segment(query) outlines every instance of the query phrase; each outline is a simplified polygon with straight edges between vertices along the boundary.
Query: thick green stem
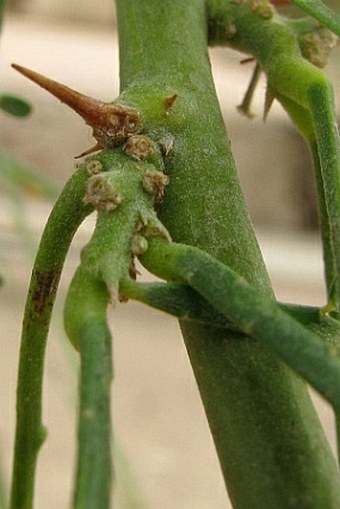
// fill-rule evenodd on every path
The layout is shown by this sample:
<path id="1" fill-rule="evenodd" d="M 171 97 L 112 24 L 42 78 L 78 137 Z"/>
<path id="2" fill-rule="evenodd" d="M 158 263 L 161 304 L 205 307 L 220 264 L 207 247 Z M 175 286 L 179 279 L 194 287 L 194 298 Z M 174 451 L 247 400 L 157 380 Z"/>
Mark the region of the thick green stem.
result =
<path id="1" fill-rule="evenodd" d="M 74 234 L 80 224 L 92 209 L 84 205 L 82 200 L 85 192 L 85 184 L 88 178 L 87 170 L 83 167 L 77 173 L 72 176 L 55 205 L 45 228 L 33 270 L 26 305 L 23 326 L 19 365 L 17 393 L 17 416 L 13 473 L 10 505 L 11 509 L 31 509 L 33 504 L 34 478 L 38 452 L 44 440 L 46 432 L 42 424 L 42 386 L 45 348 L 53 304 L 65 257 Z"/>
<path id="2" fill-rule="evenodd" d="M 272 295 L 259 250 L 245 208 L 216 96 L 207 59 L 207 43 L 205 2 L 201 0 L 186 2 L 179 0 L 117 0 L 123 98 L 143 111 L 157 93 L 177 93 L 178 99 L 166 118 L 148 115 L 154 133 L 170 130 L 174 136 L 174 148 L 164 163 L 171 179 L 160 210 L 161 218 L 175 240 L 197 246 L 207 251 L 242 275 L 263 294 Z M 334 463 L 305 387 L 277 357 L 269 347 L 230 331 L 183 321 L 181 326 L 214 439 L 231 499 L 237 509 L 303 509 L 336 509 L 340 503 L 340 487 L 334 476 Z M 254 47 L 261 34 L 255 33 L 253 39 Z"/>
<path id="3" fill-rule="evenodd" d="M 135 0 L 117 0 L 117 8 L 120 50 L 120 68 L 122 95 L 126 101 L 140 106 L 144 116 L 146 105 L 152 103 L 154 95 L 176 93 L 178 98 L 168 115 L 158 116 L 150 114 L 145 119 L 146 129 L 150 124 L 150 130 L 163 132 L 164 128 L 170 130 L 175 137 L 174 148 L 165 161 L 166 172 L 171 176 L 160 211 L 161 218 L 175 240 L 190 243 L 212 251 L 218 258 L 223 259 L 241 273 L 247 273 L 248 277 L 266 292 L 271 290 L 257 242 L 252 229 L 237 176 L 234 162 L 220 109 L 217 100 L 207 53 L 206 14 L 203 0 L 195 0 L 190 2 L 149 0 L 142 4 Z M 216 210 L 217 202 L 221 207 Z"/>

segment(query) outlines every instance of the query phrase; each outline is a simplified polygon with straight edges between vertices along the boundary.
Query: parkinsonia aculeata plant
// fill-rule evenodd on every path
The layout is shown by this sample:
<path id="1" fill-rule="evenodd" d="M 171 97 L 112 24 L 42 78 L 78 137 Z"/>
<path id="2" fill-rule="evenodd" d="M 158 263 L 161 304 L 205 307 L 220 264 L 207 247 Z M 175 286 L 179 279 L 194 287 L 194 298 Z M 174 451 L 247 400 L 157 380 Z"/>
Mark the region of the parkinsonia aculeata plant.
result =
<path id="1" fill-rule="evenodd" d="M 338 509 L 340 505 L 340 475 L 306 390 L 306 380 L 332 404 L 337 419 L 340 415 L 340 362 L 338 341 L 340 334 L 340 154 L 332 87 L 318 66 L 323 65 L 340 29 L 339 18 L 319 1 L 292 1 L 313 16 L 296 20 L 282 18 L 268 0 L 162 0 L 116 0 L 120 51 L 121 95 L 109 105 L 87 97 L 20 66 L 13 67 L 70 105 L 93 129 L 96 144 L 64 188 L 52 212 L 44 232 L 35 263 L 25 313 L 19 371 L 15 454 L 10 509 L 32 508 L 36 458 L 44 437 L 41 415 L 41 396 L 44 352 L 51 311 L 63 263 L 73 235 L 85 216 L 95 210 L 98 218 L 92 238 L 82 251 L 81 262 L 71 282 L 65 306 L 65 328 L 81 359 L 78 459 L 73 508 L 109 509 L 112 484 L 110 396 L 111 368 L 111 339 L 106 317 L 107 306 L 121 300 L 135 299 L 178 316 L 234 509 Z M 267 78 L 266 114 L 274 98 L 281 102 L 311 147 L 318 195 L 328 300 L 322 309 L 285 305 L 275 301 L 243 201 L 225 129 L 217 102 L 207 57 L 207 44 L 229 46 L 252 56 Z M 164 283 L 139 284 L 134 264 L 136 256 L 149 271 L 163 279 Z"/>

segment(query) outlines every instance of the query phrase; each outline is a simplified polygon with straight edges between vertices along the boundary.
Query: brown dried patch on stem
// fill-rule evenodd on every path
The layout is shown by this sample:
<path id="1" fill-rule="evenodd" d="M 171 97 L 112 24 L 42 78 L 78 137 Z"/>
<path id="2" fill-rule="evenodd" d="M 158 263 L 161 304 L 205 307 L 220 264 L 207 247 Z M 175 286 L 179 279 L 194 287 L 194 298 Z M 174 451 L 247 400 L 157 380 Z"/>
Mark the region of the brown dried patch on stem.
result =
<path id="1" fill-rule="evenodd" d="M 33 304 L 33 311 L 36 316 L 41 316 L 47 313 L 50 309 L 52 305 L 53 299 L 57 290 L 58 283 L 60 275 L 60 271 L 61 270 L 57 269 L 42 271 L 33 271 L 32 278 L 35 282 L 34 288 L 31 295 L 31 300 Z"/>

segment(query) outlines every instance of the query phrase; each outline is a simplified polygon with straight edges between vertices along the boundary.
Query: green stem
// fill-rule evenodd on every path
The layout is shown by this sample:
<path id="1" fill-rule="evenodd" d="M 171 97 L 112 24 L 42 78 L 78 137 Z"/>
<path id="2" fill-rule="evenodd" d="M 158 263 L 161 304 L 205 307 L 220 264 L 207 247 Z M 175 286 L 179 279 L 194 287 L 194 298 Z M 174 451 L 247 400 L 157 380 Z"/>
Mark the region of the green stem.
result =
<path id="1" fill-rule="evenodd" d="M 85 327 L 80 342 L 81 366 L 80 395 L 79 452 L 76 492 L 74 498 L 74 509 L 107 509 L 110 505 L 112 482 L 111 448 L 110 443 L 112 434 L 111 429 L 110 402 L 110 384 L 112 376 L 111 345 L 111 336 L 105 319 L 88 323 Z"/>
<path id="2" fill-rule="evenodd" d="M 265 295 L 272 296 L 264 265 L 245 207 L 227 137 L 217 101 L 207 56 L 206 9 L 211 4 L 200 0 L 185 2 L 181 0 L 117 0 L 117 8 L 121 63 L 122 95 L 126 102 L 148 112 L 147 120 L 153 133 L 171 132 L 174 137 L 173 150 L 165 160 L 165 168 L 171 179 L 160 208 L 161 219 L 175 241 L 198 246 L 229 266 Z M 181 328 L 202 398 L 232 502 L 239 509 L 286 509 L 294 507 L 313 509 L 333 509 L 340 504 L 340 489 L 334 467 L 334 462 L 304 384 L 277 357 L 271 348 L 234 332 L 182 320 Z M 152 108 L 161 92 L 177 94 L 178 98 L 168 116 L 152 115 Z M 254 30 L 249 43 L 258 48 L 261 44 L 262 30 Z M 268 51 L 273 50 L 270 39 Z M 228 7 L 230 2 L 220 2 Z"/>
<path id="3" fill-rule="evenodd" d="M 322 235 L 326 277 L 330 305 L 329 312 L 336 310 L 339 315 L 340 291 L 340 171 L 338 179 L 333 180 L 332 175 L 328 179 L 328 190 L 325 189 L 324 180 L 330 174 L 322 169 L 320 162 L 321 155 L 315 142 L 309 144 L 314 163 L 318 202 L 321 234 Z M 331 195 L 333 199 L 326 199 Z"/>
<path id="4" fill-rule="evenodd" d="M 172 315 L 184 321 L 197 321 L 207 325 L 242 332 L 237 326 L 220 313 L 195 291 L 189 286 L 179 283 L 139 283 L 129 278 L 120 281 L 120 293 L 124 298 L 135 300 Z M 321 308 L 282 303 L 277 303 L 281 310 L 288 314 L 303 325 L 319 335 L 330 347 L 338 353 L 340 350 L 340 326 L 339 321 L 324 313 Z"/>
<path id="5" fill-rule="evenodd" d="M 82 201 L 85 191 L 85 184 L 88 178 L 87 169 L 83 167 L 73 175 L 64 189 L 53 209 L 44 231 L 33 270 L 25 309 L 20 354 L 17 393 L 17 416 L 12 484 L 10 505 L 11 509 L 31 509 L 33 503 L 34 481 L 35 471 L 38 452 L 44 440 L 46 432 L 42 424 L 42 386 L 45 348 L 52 309 L 59 280 L 65 257 L 74 234 L 78 227 L 91 210 L 88 206 L 84 206 Z"/>
<path id="6" fill-rule="evenodd" d="M 266 292 L 271 292 L 269 280 L 263 262 L 259 247 L 252 228 L 236 172 L 235 164 L 220 109 L 218 104 L 207 53 L 206 8 L 203 0 L 187 2 L 164 0 L 160 3 L 155 0 L 148 0 L 142 4 L 136 0 L 116 0 L 120 48 L 120 69 L 122 96 L 128 104 L 139 106 L 145 119 L 145 129 L 149 128 L 153 135 L 161 135 L 165 129 L 171 132 L 175 139 L 173 150 L 165 160 L 165 170 L 170 176 L 170 182 L 166 189 L 165 198 L 159 207 L 161 219 L 176 241 L 190 243 L 213 251 L 218 258 L 223 259 L 241 273 L 247 272 L 247 277 Z M 162 92 L 164 97 L 171 92 L 177 93 L 178 98 L 168 115 L 160 114 L 153 105 Z M 238 242 L 228 241 L 237 238 Z"/>
<path id="7" fill-rule="evenodd" d="M 69 314 L 77 317 L 77 343 L 79 350 L 81 362 L 79 423 L 78 428 L 78 444 L 79 442 L 76 482 L 73 507 L 77 509 L 106 509 L 110 507 L 112 476 L 111 445 L 111 435 L 110 388 L 112 376 L 112 366 L 111 337 L 106 318 L 106 309 L 109 301 L 109 297 L 105 284 L 100 282 L 80 266 L 74 277 L 67 297 L 68 301 L 67 308 Z"/>
<path id="8" fill-rule="evenodd" d="M 153 229 L 159 225 L 153 206 L 154 196 L 145 190 L 145 178 L 154 175 L 156 167 L 144 161 L 135 161 L 118 149 L 98 154 L 96 160 L 102 171 L 89 179 L 86 195 L 86 200 L 98 206 L 98 215 L 95 230 L 89 242 L 82 251 L 81 262 L 70 285 L 65 305 L 64 316 L 65 329 L 74 346 L 79 350 L 81 360 L 80 405 L 77 470 L 74 503 L 75 509 L 109 509 L 111 494 L 111 444 L 110 385 L 112 376 L 110 335 L 106 321 L 106 309 L 110 300 L 114 305 L 118 298 L 119 278 L 126 278 L 132 269 L 133 249 L 140 249 L 138 230 L 143 226 Z"/>
<path id="9" fill-rule="evenodd" d="M 295 77 L 300 77 L 300 91 L 304 89 L 306 104 L 302 106 L 290 98 L 280 93 L 278 98 L 304 136 L 309 146 L 313 159 L 319 211 L 319 218 L 323 247 L 325 267 L 325 275 L 327 290 L 329 311 L 340 312 L 340 144 L 332 88 L 326 77 L 312 73 L 309 79 L 305 80 L 304 73 L 297 69 Z"/>
<path id="10" fill-rule="evenodd" d="M 263 295 L 246 282 L 244 278 L 212 257 L 196 248 L 178 244 L 169 244 L 162 240 L 149 240 L 149 249 L 142 257 L 142 261 L 146 268 L 157 275 L 166 279 L 179 279 L 191 286 L 217 310 L 242 332 L 268 344 L 282 357 L 285 362 L 319 391 L 332 405 L 336 413 L 340 413 L 340 361 L 320 337 L 308 330 L 285 312 L 276 301 Z"/>
<path id="11" fill-rule="evenodd" d="M 322 229 L 326 230 L 330 238 L 329 243 L 329 247 L 332 251 L 332 256 L 333 274 L 330 274 L 327 280 L 329 292 L 331 299 L 335 304 L 337 312 L 340 313 L 340 149 L 339 134 L 335 112 L 333 94 L 331 88 L 324 88 L 320 87 L 312 87 L 310 91 L 311 103 L 314 106 L 312 112 L 316 137 L 316 146 L 312 147 L 316 169 L 320 174 L 322 182 L 321 200 L 324 195 L 326 212 L 325 217 L 321 217 L 321 223 Z"/>
<path id="12" fill-rule="evenodd" d="M 211 346 L 215 353 L 213 366 L 204 363 L 209 352 L 207 342 L 203 344 L 199 337 L 193 338 L 203 350 L 200 357 L 200 370 L 204 365 L 204 382 L 209 385 L 210 405 L 209 410 L 214 412 L 215 420 L 211 419 L 210 423 L 215 439 L 223 472 L 231 484 L 232 489 L 229 493 L 236 507 L 279 509 L 299 507 L 306 509 L 325 507 L 332 509 L 339 505 L 340 499 L 338 471 L 325 440 L 317 431 L 317 423 L 310 408 L 299 400 L 304 418 L 293 413 L 291 405 L 294 392 L 299 386 L 298 381 L 291 377 L 291 393 L 286 392 L 286 399 L 278 398 L 275 390 L 277 405 L 273 416 L 273 402 L 269 397 L 277 381 L 279 364 L 271 354 L 273 348 L 302 375 L 307 376 L 338 409 L 339 403 L 340 364 L 324 343 L 285 314 L 273 300 L 261 294 L 233 271 L 195 248 L 184 246 L 170 246 L 162 241 L 150 240 L 148 251 L 142 256 L 142 261 L 148 269 L 161 277 L 182 280 L 193 287 L 238 328 L 259 339 L 261 343 L 251 338 L 234 334 L 226 339 L 226 332 L 216 330 Z M 261 351 L 261 367 L 263 374 L 267 355 L 274 370 L 269 384 L 267 377 L 264 387 L 254 377 L 253 357 L 258 358 Z M 236 365 L 232 378 L 228 372 L 224 372 L 225 380 L 223 385 L 215 379 L 226 366 L 231 370 L 229 353 L 234 353 L 231 347 L 244 354 L 243 364 Z M 248 406 L 242 418 L 242 406 L 231 413 L 230 405 L 245 399 L 246 388 L 248 392 Z M 267 393 L 266 405 L 261 399 L 262 391 Z M 286 420 L 281 423 L 276 416 L 282 417 L 287 411 Z M 328 363 L 323 371 L 320 358 Z M 273 468 L 278 473 L 275 477 L 270 476 Z M 238 444 L 230 443 L 230 434 Z M 224 422 L 225 428 L 219 428 L 219 422 Z M 264 341 L 268 344 L 269 351 L 263 346 Z M 241 497 L 245 490 L 248 497 Z M 237 433 L 233 430 L 237 422 Z M 295 503 L 290 497 L 293 492 Z M 208 360 L 213 360 L 210 353 Z"/>
<path id="13" fill-rule="evenodd" d="M 294 24 L 286 23 L 277 16 L 263 17 L 254 13 L 251 2 L 246 2 L 238 6 L 216 0 L 208 0 L 208 11 L 210 22 L 210 41 L 214 44 L 225 44 L 251 54 L 256 58 L 268 77 L 268 85 L 290 115 L 311 146 L 314 157 L 317 185 L 319 197 L 320 222 L 324 247 L 326 270 L 326 279 L 329 303 L 338 313 L 340 304 L 340 150 L 339 135 L 337 127 L 332 87 L 325 75 L 301 56 L 298 37 L 299 27 L 294 32 Z M 226 28 L 232 21 L 234 25 L 234 36 L 229 40 L 225 34 Z"/>
<path id="14" fill-rule="evenodd" d="M 328 7 L 320 0 L 289 0 L 298 7 L 305 12 L 309 14 L 318 21 L 337 35 L 340 36 L 340 16 L 334 11 Z"/>

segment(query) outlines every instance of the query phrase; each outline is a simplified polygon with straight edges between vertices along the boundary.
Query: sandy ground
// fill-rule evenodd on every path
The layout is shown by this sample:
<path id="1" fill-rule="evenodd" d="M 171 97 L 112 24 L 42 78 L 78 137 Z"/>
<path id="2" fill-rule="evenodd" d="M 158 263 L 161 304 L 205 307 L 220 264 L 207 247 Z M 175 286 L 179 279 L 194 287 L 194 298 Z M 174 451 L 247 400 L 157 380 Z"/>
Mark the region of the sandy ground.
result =
<path id="1" fill-rule="evenodd" d="M 111 321 L 114 337 L 115 380 L 112 398 L 116 437 L 129 462 L 150 509 L 229 509 L 229 505 L 205 418 L 176 321 L 164 315 L 136 304 L 118 306 Z M 92 144 L 91 136 L 79 120 L 56 102 L 9 70 L 8 63 L 14 61 L 33 68 L 104 100 L 110 100 L 118 91 L 117 73 L 118 63 L 115 39 L 110 32 L 90 33 L 77 26 L 59 28 L 35 25 L 25 20 L 9 19 L 2 43 L 2 82 L 10 90 L 19 92 L 31 98 L 37 107 L 31 119 L 23 122 L 6 118 L 0 128 L 1 141 L 21 159 L 62 183 L 72 170 L 74 156 Z M 286 301 L 323 304 L 322 266 L 319 243 L 316 237 L 297 233 L 281 234 L 280 226 L 294 225 L 295 230 L 307 220 L 300 206 L 301 194 L 297 193 L 287 200 L 288 191 L 299 185 L 279 175 L 293 164 L 292 172 L 305 165 L 300 143 L 286 126 L 277 121 L 273 115 L 270 145 L 277 147 L 285 136 L 294 144 L 268 152 L 261 137 L 264 127 L 258 122 L 256 141 L 248 125 L 237 120 L 232 124 L 233 142 L 250 204 L 256 191 L 256 181 L 262 182 L 261 162 L 253 176 L 243 170 L 265 154 L 271 162 L 276 176 L 259 201 L 261 206 L 251 205 L 253 216 L 258 219 L 270 218 L 271 230 L 260 235 L 261 244 L 279 297 Z M 61 322 L 62 301 L 68 283 L 90 229 L 88 224 L 77 236 L 67 263 L 48 345 L 44 403 L 44 419 L 50 435 L 42 450 L 39 460 L 36 509 L 57 509 L 69 507 L 74 465 L 77 380 L 77 358 L 65 339 Z M 6 478 L 9 478 L 15 409 L 15 386 L 21 321 L 31 262 L 16 231 L 10 202 L 1 197 L 0 214 L 0 270 L 6 277 L 6 285 L 1 291 L 0 304 L 2 351 L 0 378 L 0 444 Z M 235 104 L 240 102 L 249 71 L 236 64 L 236 56 L 230 65 L 225 63 L 214 70 L 223 106 L 227 97 Z M 25 214 L 36 242 L 48 212 L 47 204 L 28 202 Z M 334 444 L 331 412 L 322 404 L 318 404 L 327 433 Z M 234 87 L 227 89 L 225 74 L 229 70 L 228 65 L 233 66 Z M 213 54 L 213 60 L 221 61 L 219 52 Z M 124 509 L 121 498 L 116 505 L 117 509 Z M 236 115 L 228 110 L 226 114 L 236 119 Z"/>

